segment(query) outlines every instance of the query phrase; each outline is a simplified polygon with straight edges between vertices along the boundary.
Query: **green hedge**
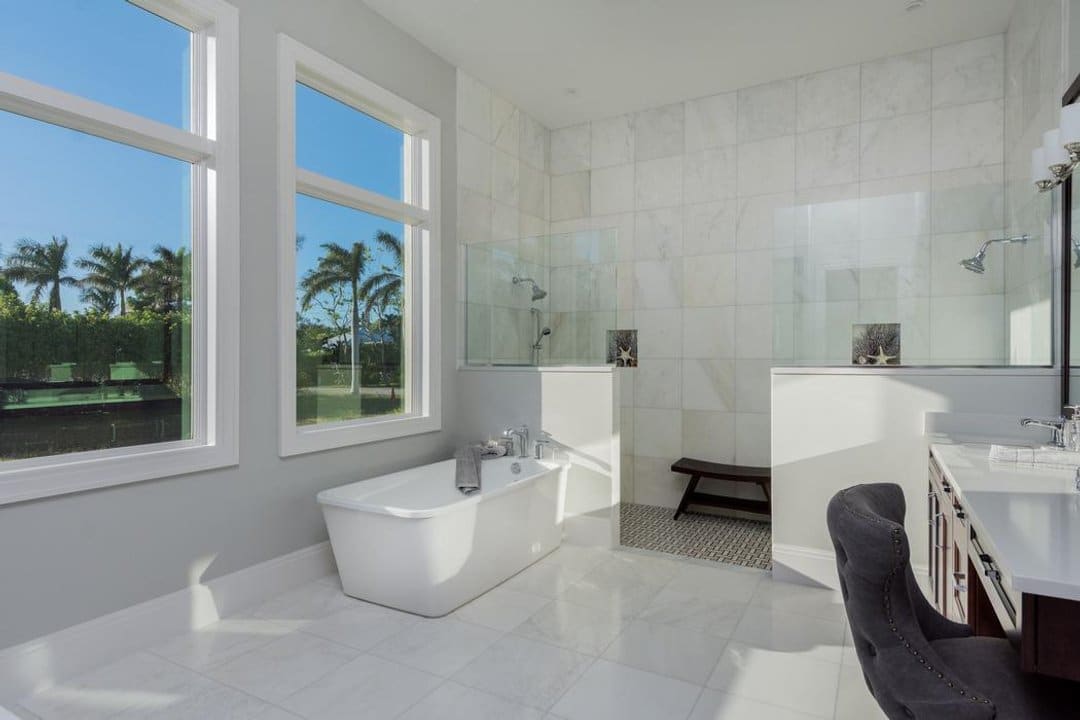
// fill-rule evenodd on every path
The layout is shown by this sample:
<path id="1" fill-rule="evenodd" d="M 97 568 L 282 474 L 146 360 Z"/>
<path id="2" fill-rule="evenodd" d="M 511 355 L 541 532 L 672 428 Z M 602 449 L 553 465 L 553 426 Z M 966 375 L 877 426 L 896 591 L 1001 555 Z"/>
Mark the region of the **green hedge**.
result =
<path id="1" fill-rule="evenodd" d="M 387 343 L 384 349 L 373 343 L 361 345 L 361 385 L 365 387 L 401 387 L 400 346 L 396 343 Z M 328 358 L 325 353 L 308 352 L 298 348 L 297 357 L 297 387 L 312 387 L 334 384 L 331 380 L 336 373 L 332 358 Z M 349 384 L 350 372 L 349 360 L 337 363 L 346 386 Z"/>
<path id="2" fill-rule="evenodd" d="M 146 311 L 134 311 L 123 317 L 108 316 L 92 313 L 51 311 L 42 305 L 7 303 L 0 300 L 0 381 L 45 381 L 50 379 L 49 365 L 73 363 L 71 380 L 97 382 L 109 379 L 109 366 L 115 363 L 132 362 L 143 373 L 181 384 L 187 384 L 186 362 L 182 364 L 184 352 L 183 338 L 189 331 L 189 320 L 176 313 L 161 315 Z"/>

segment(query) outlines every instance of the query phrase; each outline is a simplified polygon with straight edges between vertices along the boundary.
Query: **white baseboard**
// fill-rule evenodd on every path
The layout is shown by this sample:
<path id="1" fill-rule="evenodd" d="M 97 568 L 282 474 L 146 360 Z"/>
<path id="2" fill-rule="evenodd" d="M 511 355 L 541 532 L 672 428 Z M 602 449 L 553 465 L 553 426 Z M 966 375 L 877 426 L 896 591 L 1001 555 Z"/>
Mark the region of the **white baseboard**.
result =
<path id="1" fill-rule="evenodd" d="M 333 558 L 328 542 L 323 542 L 176 592 L 141 603 L 0 651 L 0 704 L 14 704 L 26 696 L 135 651 L 152 646 L 178 634 L 205 626 L 275 595 L 334 572 Z"/>
<path id="2" fill-rule="evenodd" d="M 773 577 L 777 580 L 799 584 L 819 586 L 837 590 L 839 586 L 835 556 L 833 552 L 810 547 L 780 544 L 772 545 L 773 569 Z M 913 563 L 912 568 L 916 578 L 920 579 L 928 575 L 928 566 Z"/>
<path id="3" fill-rule="evenodd" d="M 838 582 L 835 555 L 831 552 L 807 547 L 773 543 L 772 547 L 773 569 L 773 578 L 781 581 L 807 585 L 813 585 L 834 589 L 838 589 Z"/>

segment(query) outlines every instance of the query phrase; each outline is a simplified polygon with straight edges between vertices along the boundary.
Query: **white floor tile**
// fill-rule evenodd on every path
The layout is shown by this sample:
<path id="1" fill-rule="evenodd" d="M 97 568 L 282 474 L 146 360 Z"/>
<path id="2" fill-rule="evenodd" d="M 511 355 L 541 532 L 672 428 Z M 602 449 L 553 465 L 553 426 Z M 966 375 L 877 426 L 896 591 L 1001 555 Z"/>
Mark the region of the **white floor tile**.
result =
<path id="1" fill-rule="evenodd" d="M 607 610 L 587 607 L 558 599 L 541 609 L 514 630 L 515 634 L 546 642 L 589 655 L 600 656 L 630 620 L 617 610 Z"/>
<path id="2" fill-rule="evenodd" d="M 454 615 L 462 620 L 497 630 L 508 631 L 519 625 L 536 612 L 551 601 L 548 597 L 508 589 L 504 587 L 497 587 L 457 610 Z"/>
<path id="3" fill-rule="evenodd" d="M 866 685 L 862 672 L 859 667 L 844 666 L 841 670 L 837 700 L 835 720 L 887 720 L 886 716 L 874 699 Z"/>
<path id="4" fill-rule="evenodd" d="M 559 564 L 569 568 L 587 571 L 591 570 L 612 557 L 614 551 L 604 548 L 566 544 L 563 544 L 544 559 L 544 561 Z"/>
<path id="5" fill-rule="evenodd" d="M 677 560 L 664 557 L 628 552 L 615 552 L 611 558 L 595 569 L 601 573 L 619 576 L 642 583 L 654 585 L 664 585 L 673 579 L 687 564 Z"/>
<path id="6" fill-rule="evenodd" d="M 711 567 L 686 563 L 668 585 L 668 589 L 695 595 L 710 601 L 724 600 L 748 602 L 765 574 L 761 571 L 727 566 Z"/>
<path id="7" fill-rule="evenodd" d="M 455 676 L 454 680 L 462 684 L 491 693 L 517 703 L 546 711 L 580 675 L 592 661 L 590 657 L 565 649 L 514 635 L 506 635 Z"/>
<path id="8" fill-rule="evenodd" d="M 499 631 L 465 622 L 452 618 L 423 619 L 391 637 L 371 650 L 371 654 L 443 677 L 451 676 L 477 657 L 503 634 Z"/>
<path id="9" fill-rule="evenodd" d="M 726 638 L 732 635 L 747 606 L 743 601 L 705 599 L 699 595 L 676 591 L 668 588 L 660 592 L 638 618 L 651 623 L 661 623 L 688 630 Z"/>
<path id="10" fill-rule="evenodd" d="M 751 606 L 744 613 L 733 635 L 733 639 L 753 647 L 783 652 L 790 655 L 805 656 L 836 663 L 841 663 L 844 626 L 838 622 Z"/>
<path id="11" fill-rule="evenodd" d="M 661 585 L 645 583 L 612 571 L 610 565 L 604 565 L 592 571 L 577 582 L 569 586 L 562 595 L 562 598 L 580 605 L 619 612 L 623 616 L 637 615 L 645 609 L 652 600 L 662 589 Z"/>
<path id="12" fill-rule="evenodd" d="M 303 632 L 317 636 L 364 651 L 417 623 L 420 618 L 410 614 L 364 602 L 361 602 L 322 618 L 306 623 L 301 628 Z"/>
<path id="13" fill-rule="evenodd" d="M 839 591 L 822 588 L 817 588 L 777 581 L 768 576 L 760 581 L 750 602 L 751 605 L 768 608 L 774 610 L 806 615 L 836 622 L 845 622 L 846 616 L 842 597 Z"/>
<path id="14" fill-rule="evenodd" d="M 846 666 L 861 667 L 855 648 L 845 641 L 842 651 L 842 664 Z"/>
<path id="15" fill-rule="evenodd" d="M 438 688 L 402 716 L 400 720 L 541 720 L 543 713 L 539 710 L 511 702 L 493 695 L 452 682 L 448 682 Z"/>
<path id="16" fill-rule="evenodd" d="M 345 597 L 336 576 L 324 578 L 268 600 L 256 608 L 176 638 L 25 699 L 19 710 L 28 720 L 122 720 L 136 718 L 266 720 L 403 717 L 407 720 L 570 720 L 616 718 L 746 720 L 878 720 L 884 717 L 864 686 L 839 597 L 831 591 L 776 582 L 759 571 L 628 552 L 566 546 L 446 618 L 425 619 Z"/>
<path id="17" fill-rule="evenodd" d="M 589 570 L 581 568 L 573 568 L 554 562 L 547 562 L 541 561 L 527 568 L 505 582 L 501 587 L 512 590 L 553 598 L 565 591 L 569 586 L 583 577 Z"/>
<path id="18" fill-rule="evenodd" d="M 244 691 L 270 702 L 276 702 L 301 689 L 356 658 L 360 653 L 354 649 L 303 633 L 293 633 L 209 670 L 207 674 L 225 684 Z"/>
<path id="19" fill-rule="evenodd" d="M 228 661 L 245 653 L 267 644 L 293 631 L 299 623 L 253 618 L 227 618 L 202 628 L 185 633 L 151 649 L 156 654 L 177 663 L 196 670 L 204 670 Z"/>
<path id="20" fill-rule="evenodd" d="M 227 718 L 231 720 L 256 720 L 282 716 L 282 712 L 273 706 L 249 695 L 200 676 L 172 690 L 173 700 L 162 706 L 147 708 L 133 708 L 113 716 L 110 720 L 140 720 L 151 717 L 155 720 L 203 720 L 207 718 Z"/>
<path id="21" fill-rule="evenodd" d="M 753 647 L 733 641 L 727 645 L 718 665 L 708 682 L 710 688 L 823 717 L 833 717 L 840 666 L 834 663 Z"/>
<path id="22" fill-rule="evenodd" d="M 600 660 L 586 671 L 580 680 L 574 684 L 552 709 L 554 714 L 567 720 L 685 720 L 693 707 L 701 690 L 699 686 L 603 660 Z"/>
<path id="23" fill-rule="evenodd" d="M 309 720 L 386 720 L 396 718 L 435 689 L 443 681 L 436 676 L 368 655 L 362 655 L 281 701 L 283 707 Z"/>
<path id="24" fill-rule="evenodd" d="M 816 716 L 738 696 L 711 690 L 704 690 L 688 720 L 819 720 L 821 716 Z"/>
<path id="25" fill-rule="evenodd" d="M 704 685 L 721 657 L 726 640 L 719 637 L 666 625 L 635 621 L 624 630 L 608 648 L 603 657 L 614 662 L 678 679 L 698 685 Z"/>
<path id="26" fill-rule="evenodd" d="M 316 581 L 302 586 L 296 589 L 273 598 L 241 615 L 282 620 L 295 620 L 308 621 L 317 620 L 344 609 L 355 606 L 361 602 L 344 594 L 340 587 L 324 582 Z"/>
<path id="27" fill-rule="evenodd" d="M 202 678 L 193 672 L 147 652 L 137 652 L 72 680 L 56 685 L 21 701 L 20 705 L 43 720 L 93 720 L 112 717 L 124 711 L 138 710 L 148 714 L 155 709 L 163 709 L 183 698 L 176 690 Z"/>

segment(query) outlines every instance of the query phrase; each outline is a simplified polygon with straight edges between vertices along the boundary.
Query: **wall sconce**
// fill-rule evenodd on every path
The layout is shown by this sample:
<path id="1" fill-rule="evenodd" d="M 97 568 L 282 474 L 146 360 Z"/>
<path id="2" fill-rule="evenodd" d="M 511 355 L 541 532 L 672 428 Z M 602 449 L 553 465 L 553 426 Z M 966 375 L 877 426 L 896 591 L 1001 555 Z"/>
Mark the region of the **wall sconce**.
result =
<path id="1" fill-rule="evenodd" d="M 1054 178 L 1045 159 L 1045 153 L 1043 148 L 1039 147 L 1032 151 L 1032 181 L 1040 193 L 1054 188 L 1059 183 Z"/>
<path id="2" fill-rule="evenodd" d="M 1080 103 L 1065 106 L 1061 112 L 1060 127 L 1044 133 L 1042 147 L 1032 151 L 1032 182 L 1040 192 L 1047 191 L 1059 185 L 1072 175 L 1080 163 Z"/>
<path id="3" fill-rule="evenodd" d="M 1071 160 L 1075 163 L 1080 162 L 1080 103 L 1063 107 L 1061 114 L 1061 141 Z"/>
<path id="4" fill-rule="evenodd" d="M 1052 129 L 1043 134 L 1043 145 L 1044 159 L 1054 179 L 1062 183 L 1072 172 L 1073 164 L 1069 155 L 1061 141 L 1061 129 Z"/>

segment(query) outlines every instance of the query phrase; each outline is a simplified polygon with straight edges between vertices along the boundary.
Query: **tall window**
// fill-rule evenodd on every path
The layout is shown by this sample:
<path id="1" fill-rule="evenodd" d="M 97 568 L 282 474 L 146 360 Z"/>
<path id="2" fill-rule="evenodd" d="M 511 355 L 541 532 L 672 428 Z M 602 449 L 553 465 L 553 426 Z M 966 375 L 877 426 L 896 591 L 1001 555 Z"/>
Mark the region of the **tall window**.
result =
<path id="1" fill-rule="evenodd" d="M 437 118 L 285 36 L 279 36 L 280 79 L 281 283 L 281 454 L 288 455 L 439 430 L 437 307 L 433 302 L 437 262 L 437 171 L 439 124 Z"/>
<path id="2" fill-rule="evenodd" d="M 6 4 L 0 31 L 0 151 L 5 171 L 0 174 L 0 503 L 235 463 L 235 346 L 236 161 L 235 136 L 236 11 L 220 0 L 25 0 Z"/>

